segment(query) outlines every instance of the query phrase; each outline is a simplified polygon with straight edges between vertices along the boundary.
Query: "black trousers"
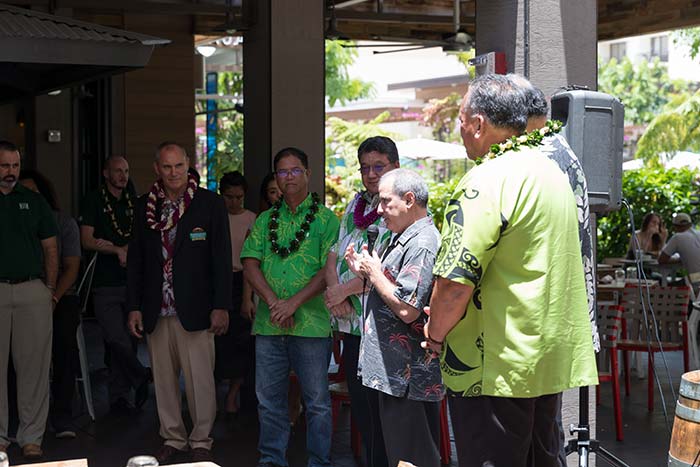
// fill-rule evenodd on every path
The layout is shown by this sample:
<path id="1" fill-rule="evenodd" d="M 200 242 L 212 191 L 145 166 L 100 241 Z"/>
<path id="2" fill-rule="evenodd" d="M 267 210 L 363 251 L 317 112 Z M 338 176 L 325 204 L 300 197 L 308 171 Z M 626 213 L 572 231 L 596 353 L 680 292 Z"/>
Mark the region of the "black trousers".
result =
<path id="1" fill-rule="evenodd" d="M 79 323 L 79 297 L 74 295 L 69 295 L 61 298 L 54 311 L 53 318 L 53 338 L 52 349 L 53 375 L 51 389 L 52 396 L 51 421 L 57 431 L 68 428 L 72 418 L 72 402 L 75 390 L 76 376 L 79 372 L 79 357 L 76 334 Z"/>
<path id="2" fill-rule="evenodd" d="M 532 398 L 510 398 L 485 396 L 475 397 L 449 397 L 450 412 L 455 439 L 459 467 L 560 467 L 561 437 L 557 414 L 560 410 L 560 393 Z"/>
<path id="3" fill-rule="evenodd" d="M 405 461 L 421 467 L 440 467 L 441 463 L 439 452 L 439 418 L 440 402 L 413 401 L 405 397 L 396 397 L 377 391 L 379 417 L 389 466 L 396 466 L 399 461 Z"/>
<path id="4" fill-rule="evenodd" d="M 365 451 L 365 464 L 369 467 L 388 467 L 388 464 L 378 409 L 378 391 L 365 387 L 357 375 L 360 341 L 360 336 L 343 333 L 343 360 L 345 367 L 346 380 L 351 399 L 351 412 L 354 420 L 360 432 Z"/>

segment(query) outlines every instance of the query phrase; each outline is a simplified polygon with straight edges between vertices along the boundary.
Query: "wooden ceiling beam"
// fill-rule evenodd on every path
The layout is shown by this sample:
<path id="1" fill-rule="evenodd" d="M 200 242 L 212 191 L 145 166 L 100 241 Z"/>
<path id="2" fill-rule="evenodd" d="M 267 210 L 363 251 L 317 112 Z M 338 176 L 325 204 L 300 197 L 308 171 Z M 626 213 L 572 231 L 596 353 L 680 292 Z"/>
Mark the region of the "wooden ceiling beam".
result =
<path id="1" fill-rule="evenodd" d="M 194 3 L 190 1 L 172 2 L 164 1 L 142 0 L 57 0 L 53 5 L 58 8 L 70 8 L 93 13 L 120 12 L 148 14 L 186 15 L 205 14 L 212 14 L 224 16 L 229 9 L 224 5 L 205 3 Z M 49 7 L 49 0 L 10 0 L 5 3 L 22 7 Z M 240 7 L 231 8 L 235 14 L 240 14 Z"/>
<path id="2" fill-rule="evenodd" d="M 700 25 L 700 0 L 648 0 L 642 1 L 616 0 L 598 0 L 598 40 L 609 40 L 670 30 L 680 28 L 691 27 Z"/>

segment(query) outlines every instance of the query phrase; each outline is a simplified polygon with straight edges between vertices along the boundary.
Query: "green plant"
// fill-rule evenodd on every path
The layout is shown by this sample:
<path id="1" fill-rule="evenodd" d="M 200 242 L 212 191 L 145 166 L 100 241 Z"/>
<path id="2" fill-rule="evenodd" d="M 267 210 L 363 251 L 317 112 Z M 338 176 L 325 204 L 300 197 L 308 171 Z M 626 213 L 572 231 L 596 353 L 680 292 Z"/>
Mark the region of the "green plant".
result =
<path id="1" fill-rule="evenodd" d="M 659 61 L 658 57 L 648 63 L 645 59 L 636 65 L 626 57 L 619 62 L 615 59 L 599 64 L 598 79 L 598 90 L 616 96 L 625 106 L 625 121 L 634 124 L 647 124 L 655 117 L 676 94 L 685 92 L 687 88 L 687 83 L 681 80 L 671 80 L 668 75 L 666 66 Z"/>
<path id="2" fill-rule="evenodd" d="M 661 113 L 653 119 L 638 142 L 636 157 L 641 158 L 648 162 L 658 162 L 658 156 L 662 153 L 672 154 L 682 150 L 691 150 L 696 151 L 700 149 L 700 91 L 696 91 L 691 97 L 687 98 L 676 107 Z"/>
<path id="3" fill-rule="evenodd" d="M 439 231 L 441 231 L 444 218 L 445 209 L 461 177 L 455 177 L 443 182 L 436 182 L 429 185 L 429 210 L 433 218 L 433 221 Z"/>
<path id="4" fill-rule="evenodd" d="M 353 41 L 327 40 L 325 44 L 325 90 L 329 105 L 332 107 L 338 102 L 343 105 L 350 101 L 373 96 L 374 89 L 373 84 L 354 78 L 350 78 L 348 71 L 348 67 L 354 63 L 358 55 L 357 48 L 345 47 L 345 45 L 352 45 Z"/>
<path id="5" fill-rule="evenodd" d="M 687 168 L 666 170 L 658 167 L 646 167 L 641 169 L 626 171 L 623 175 L 623 195 L 631 205 L 636 229 L 640 228 L 643 217 L 650 212 L 657 212 L 669 229 L 670 221 L 674 212 L 691 212 L 690 197 L 694 192 L 693 182 L 698 176 L 698 172 Z M 597 257 L 599 261 L 607 257 L 620 257 L 626 255 L 630 237 L 629 217 L 627 211 L 624 207 L 619 211 L 610 213 L 598 219 L 598 244 Z"/>

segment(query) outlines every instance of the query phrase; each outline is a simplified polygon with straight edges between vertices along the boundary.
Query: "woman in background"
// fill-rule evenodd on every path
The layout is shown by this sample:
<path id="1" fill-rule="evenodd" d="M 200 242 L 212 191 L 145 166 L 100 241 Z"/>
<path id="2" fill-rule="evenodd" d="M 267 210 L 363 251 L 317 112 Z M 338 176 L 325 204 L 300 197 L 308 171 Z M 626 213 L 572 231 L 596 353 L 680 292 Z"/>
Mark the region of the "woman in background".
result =
<path id="1" fill-rule="evenodd" d="M 638 248 L 644 253 L 657 257 L 666 244 L 668 233 L 660 216 L 653 212 L 649 212 L 643 219 L 641 229 L 636 231 L 634 237 L 631 237 L 628 249 L 628 259 L 635 259 L 634 251 Z M 638 246 L 633 242 L 636 236 Z"/>
<path id="2" fill-rule="evenodd" d="M 50 419 L 54 429 L 56 438 L 63 439 L 77 437 L 72 425 L 72 402 L 77 371 L 78 351 L 76 332 L 80 322 L 80 308 L 75 286 L 79 272 L 81 256 L 80 238 L 78 225 L 72 217 L 61 211 L 51 182 L 37 171 L 26 169 L 21 171 L 19 178 L 20 183 L 30 190 L 40 193 L 46 200 L 54 213 L 59 234 L 57 237 L 58 253 L 60 259 L 58 277 L 55 291 L 52 298 L 54 306 L 52 356 L 53 367 L 51 388 L 52 400 Z"/>
<path id="3" fill-rule="evenodd" d="M 251 335 L 251 323 L 254 313 L 254 307 L 251 286 L 244 280 L 240 255 L 242 246 L 256 218 L 254 213 L 244 208 L 244 200 L 247 189 L 247 183 L 241 172 L 235 171 L 224 174 L 219 183 L 219 190 L 225 201 L 228 213 L 232 250 L 233 280 L 232 289 L 234 307 L 230 314 L 229 329 L 227 333 L 215 338 L 216 352 L 215 374 L 218 379 L 229 380 L 229 389 L 226 396 L 224 408 L 227 417 L 236 425 L 240 406 L 238 401 L 241 385 L 252 367 L 253 353 L 253 343 Z"/>
<path id="4" fill-rule="evenodd" d="M 281 192 L 276 182 L 274 173 L 269 173 L 262 181 L 260 189 L 260 208 L 259 212 L 262 212 L 268 209 L 281 198 Z"/>

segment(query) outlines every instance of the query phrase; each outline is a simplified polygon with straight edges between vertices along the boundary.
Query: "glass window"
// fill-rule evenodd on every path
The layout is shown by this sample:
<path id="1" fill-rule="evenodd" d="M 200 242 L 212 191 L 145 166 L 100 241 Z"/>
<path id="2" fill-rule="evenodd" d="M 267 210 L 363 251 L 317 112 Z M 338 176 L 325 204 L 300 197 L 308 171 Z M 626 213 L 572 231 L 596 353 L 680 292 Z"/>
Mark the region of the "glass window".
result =
<path id="1" fill-rule="evenodd" d="M 622 60 L 626 55 L 626 42 L 619 42 L 617 43 L 610 44 L 610 58 L 615 58 L 618 62 Z"/>
<path id="2" fill-rule="evenodd" d="M 651 57 L 659 57 L 660 60 L 664 62 L 668 61 L 668 36 L 659 36 L 651 38 Z"/>

